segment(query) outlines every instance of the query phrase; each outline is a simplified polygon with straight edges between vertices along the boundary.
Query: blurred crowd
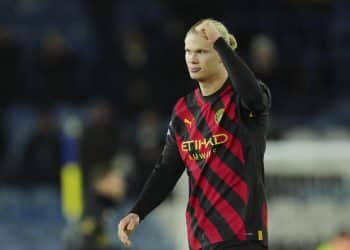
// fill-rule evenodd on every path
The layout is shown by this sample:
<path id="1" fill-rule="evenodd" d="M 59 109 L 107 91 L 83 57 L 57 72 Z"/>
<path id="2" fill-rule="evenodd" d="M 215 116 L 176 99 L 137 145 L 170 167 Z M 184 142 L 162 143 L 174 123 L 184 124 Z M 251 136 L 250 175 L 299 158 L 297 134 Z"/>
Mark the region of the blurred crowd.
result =
<path id="1" fill-rule="evenodd" d="M 71 111 L 59 120 L 60 113 L 65 111 L 47 106 L 23 111 L 25 115 L 20 112 L 21 108 L 15 108 L 5 114 L 8 118 L 15 113 L 10 134 L 17 133 L 21 128 L 20 124 L 29 118 L 33 120 L 29 130 L 19 137 L 18 141 L 13 140 L 9 145 L 1 163 L 0 188 L 12 188 L 30 193 L 39 190 L 52 190 L 56 192 L 65 192 L 61 188 L 63 179 L 62 170 L 70 163 L 78 164 L 82 176 L 83 202 L 84 212 L 80 215 L 82 226 L 88 224 L 94 225 L 85 232 L 82 228 L 82 232 L 87 237 L 82 246 L 67 249 L 92 249 L 115 249 L 103 247 L 107 242 L 97 240 L 101 237 L 106 237 L 106 233 L 103 228 L 106 220 L 105 212 L 110 209 L 116 209 L 120 204 L 135 199 L 141 190 L 160 153 L 165 126 L 159 115 L 153 110 L 144 109 L 133 121 L 127 121 L 120 119 L 120 115 L 115 112 L 111 103 L 105 99 L 100 99 L 78 110 Z M 0 191 L 0 214 L 4 213 L 1 194 L 5 194 Z M 81 239 L 75 235 L 74 241 Z M 65 214 L 66 218 L 70 219 L 69 214 Z M 9 122 L 4 125 L 10 126 Z M 72 190 L 68 192 L 76 192 Z"/>
<path id="2" fill-rule="evenodd" d="M 340 232 L 336 234 L 329 240 L 329 241 L 321 245 L 316 249 L 318 250 L 346 250 L 350 249 L 350 234 L 346 232 Z"/>
<path id="3" fill-rule="evenodd" d="M 169 116 L 176 99 L 195 88 L 196 84 L 189 79 L 184 61 L 183 40 L 186 30 L 199 18 L 212 17 L 223 21 L 238 40 L 238 51 L 259 78 L 269 86 L 273 97 L 272 120 L 269 139 L 283 139 L 291 129 L 308 125 L 315 129 L 325 127 L 342 127 L 348 130 L 350 123 L 349 104 L 349 86 L 346 73 L 350 65 L 349 45 L 350 25 L 345 20 L 350 8 L 348 1 L 314 0 L 278 0 L 224 1 L 208 4 L 198 0 L 176 1 L 156 0 L 138 1 L 91 0 L 49 1 L 1 0 L 0 8 L 0 184 L 27 188 L 48 185 L 58 189 L 60 184 L 60 170 L 65 149 L 62 145 L 62 136 L 66 122 L 73 117 L 77 119 L 79 133 L 77 158 L 83 170 L 86 216 L 100 217 L 104 208 L 116 206 L 126 198 L 134 198 L 138 194 L 160 153 Z"/>
<path id="4" fill-rule="evenodd" d="M 47 1 L 16 1 L 2 0 L 1 4 L 0 33 L 1 72 L 1 105 L 3 109 L 15 103 L 25 103 L 31 105 L 58 105 L 63 102 L 73 105 L 83 105 L 97 97 L 108 98 L 116 109 L 127 119 L 145 108 L 152 108 L 161 115 L 168 115 L 177 98 L 196 86 L 189 79 L 185 68 L 183 54 L 183 40 L 186 30 L 197 20 L 204 17 L 218 18 L 224 22 L 239 41 L 238 53 L 247 61 L 258 77 L 267 83 L 272 90 L 274 104 L 272 110 L 276 124 L 282 123 L 281 133 L 293 125 L 310 120 L 323 113 L 328 112 L 347 96 L 349 89 L 345 76 L 349 63 L 349 56 L 347 51 L 349 31 L 346 20 L 346 1 L 329 1 L 325 0 L 301 1 L 294 0 L 272 1 L 253 0 L 246 2 L 232 3 L 226 0 L 212 6 L 201 4 L 199 0 L 183 1 L 159 1 L 154 0 L 133 2 L 108 0 L 104 1 L 89 0 L 59 1 L 55 0 Z"/>

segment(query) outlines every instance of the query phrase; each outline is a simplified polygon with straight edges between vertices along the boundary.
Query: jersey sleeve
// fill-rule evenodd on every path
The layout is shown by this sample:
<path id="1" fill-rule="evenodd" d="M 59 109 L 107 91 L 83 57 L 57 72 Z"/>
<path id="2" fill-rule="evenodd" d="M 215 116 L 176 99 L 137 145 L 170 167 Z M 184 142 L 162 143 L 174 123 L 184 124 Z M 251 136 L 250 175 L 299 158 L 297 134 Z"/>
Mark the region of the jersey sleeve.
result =
<path id="1" fill-rule="evenodd" d="M 271 92 L 268 86 L 263 82 L 259 80 L 258 83 L 259 87 L 263 97 L 263 104 L 264 108 L 263 111 L 267 111 L 271 108 L 272 98 L 271 96 Z"/>
<path id="2" fill-rule="evenodd" d="M 269 90 L 267 86 L 260 81 L 256 79 L 255 75 L 251 70 L 235 51 L 230 48 L 230 47 L 221 36 L 214 44 L 214 48 L 216 49 L 220 56 L 228 73 L 235 91 L 237 91 L 240 96 L 241 103 L 243 107 L 247 109 L 256 113 L 260 113 L 265 112 L 270 108 L 271 102 L 271 95 Z"/>
<path id="3" fill-rule="evenodd" d="M 166 198 L 173 189 L 184 171 L 185 167 L 180 157 L 177 147 L 175 135 L 175 130 L 173 125 L 175 116 L 173 111 L 172 117 L 169 123 L 164 146 L 161 154 L 141 193 L 134 206 L 130 212 L 138 214 L 141 220 L 142 220 L 155 208 Z"/>

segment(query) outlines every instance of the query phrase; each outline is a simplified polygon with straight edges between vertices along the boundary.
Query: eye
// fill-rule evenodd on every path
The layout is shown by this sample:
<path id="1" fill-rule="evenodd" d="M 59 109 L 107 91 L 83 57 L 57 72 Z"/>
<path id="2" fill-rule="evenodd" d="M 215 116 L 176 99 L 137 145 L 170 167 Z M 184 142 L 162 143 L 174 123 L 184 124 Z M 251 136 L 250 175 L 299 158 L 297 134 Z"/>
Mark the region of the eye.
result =
<path id="1" fill-rule="evenodd" d="M 207 51 L 202 49 L 200 49 L 196 51 L 198 54 L 203 54 L 207 53 Z"/>

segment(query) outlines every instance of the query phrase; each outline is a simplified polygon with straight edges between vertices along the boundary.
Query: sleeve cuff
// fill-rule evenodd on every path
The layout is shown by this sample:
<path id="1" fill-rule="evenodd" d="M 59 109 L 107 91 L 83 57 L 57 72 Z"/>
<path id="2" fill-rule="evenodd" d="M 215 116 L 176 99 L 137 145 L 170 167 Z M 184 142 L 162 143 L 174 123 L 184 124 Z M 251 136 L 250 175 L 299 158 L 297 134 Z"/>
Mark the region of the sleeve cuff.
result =
<path id="1" fill-rule="evenodd" d="M 213 47 L 214 45 L 214 49 L 219 50 L 226 49 L 224 48 L 228 49 L 227 48 L 231 49 L 227 43 L 224 39 L 223 37 L 220 37 L 214 42 Z"/>
<path id="2" fill-rule="evenodd" d="M 138 210 L 135 206 L 134 208 L 129 211 L 129 215 L 131 213 L 137 214 L 139 217 L 139 218 L 141 222 L 144 218 L 144 215 L 139 211 Z"/>

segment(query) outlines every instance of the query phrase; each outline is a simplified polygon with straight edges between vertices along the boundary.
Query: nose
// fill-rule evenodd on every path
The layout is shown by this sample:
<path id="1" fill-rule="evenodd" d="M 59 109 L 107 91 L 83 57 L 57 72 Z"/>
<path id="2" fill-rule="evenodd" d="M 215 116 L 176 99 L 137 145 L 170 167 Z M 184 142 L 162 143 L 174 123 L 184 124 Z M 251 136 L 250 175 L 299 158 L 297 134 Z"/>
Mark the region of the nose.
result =
<path id="1" fill-rule="evenodd" d="M 198 58 L 196 54 L 197 53 L 190 53 L 190 56 L 189 54 L 188 59 L 189 63 L 193 64 L 197 64 L 198 62 Z"/>

